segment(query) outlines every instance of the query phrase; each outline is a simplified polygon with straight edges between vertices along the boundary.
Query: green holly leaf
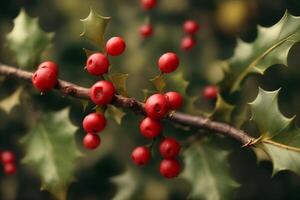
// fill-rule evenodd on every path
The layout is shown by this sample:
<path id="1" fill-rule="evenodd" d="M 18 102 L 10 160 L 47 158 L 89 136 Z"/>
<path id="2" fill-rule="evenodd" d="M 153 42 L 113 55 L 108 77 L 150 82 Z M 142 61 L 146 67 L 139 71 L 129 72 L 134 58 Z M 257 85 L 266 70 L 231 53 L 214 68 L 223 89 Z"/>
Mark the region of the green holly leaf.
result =
<path id="1" fill-rule="evenodd" d="M 126 83 L 126 82 L 128 78 L 128 74 L 116 73 L 114 74 L 109 74 L 108 76 L 110 80 L 114 85 L 118 93 L 124 96 L 128 96 L 127 92 Z"/>
<path id="2" fill-rule="evenodd" d="M 185 80 L 184 76 L 182 71 L 177 71 L 169 77 L 168 78 L 167 82 L 168 88 L 172 89 L 172 90 L 176 91 L 185 96 L 186 95 L 186 91 L 189 84 L 189 82 Z"/>
<path id="3" fill-rule="evenodd" d="M 229 171 L 229 165 L 227 159 L 229 152 L 221 149 L 216 145 L 213 144 L 209 141 L 205 141 L 201 142 L 196 142 L 192 144 L 183 152 L 185 167 L 181 177 L 186 179 L 190 182 L 191 186 L 191 193 L 188 199 L 222 200 L 220 199 L 231 199 L 232 194 L 233 190 L 239 185 L 231 178 Z"/>
<path id="4" fill-rule="evenodd" d="M 86 37 L 88 39 L 93 42 L 98 46 L 101 48 L 104 48 L 104 36 L 106 28 L 111 18 L 112 17 L 105 17 L 98 14 L 92 9 L 90 9 L 90 12 L 87 18 L 83 19 L 81 19 L 82 24 L 83 22 L 84 29 L 80 36 Z"/>
<path id="5" fill-rule="evenodd" d="M 254 142 L 255 146 L 255 151 L 259 160 L 262 160 L 262 157 L 268 156 L 273 163 L 273 174 L 281 170 L 290 170 L 296 173 L 300 174 L 300 131 L 292 122 L 294 118 L 288 118 L 281 114 L 278 107 L 278 94 L 279 90 L 270 92 L 260 89 L 257 98 L 251 103 L 250 103 L 252 115 L 252 120 L 256 123 L 261 134 L 261 137 Z M 259 149 L 260 151 L 256 150 Z"/>
<path id="6" fill-rule="evenodd" d="M 33 167 L 35 171 L 40 175 L 42 184 L 41 189 L 49 191 L 59 199 L 65 199 L 68 185 L 74 180 L 73 176 L 75 168 L 75 160 L 81 155 L 76 146 L 74 134 L 77 128 L 69 122 L 69 109 L 64 109 L 64 110 L 57 112 L 44 113 L 27 135 L 22 138 L 21 142 L 25 149 L 25 157 L 23 158 L 23 162 Z"/>
<path id="7" fill-rule="evenodd" d="M 266 69 L 272 65 L 277 64 L 282 64 L 287 65 L 287 57 L 290 49 L 296 42 L 300 41 L 300 17 L 293 16 L 287 12 L 286 12 L 280 21 L 274 25 L 268 28 L 264 27 L 258 26 L 258 34 L 256 40 L 252 43 L 248 43 L 238 40 L 237 46 L 234 53 L 233 57 L 229 61 L 229 67 L 228 71 L 225 71 L 226 75 L 224 82 L 220 85 L 224 85 L 230 88 L 231 92 L 238 90 L 243 79 L 250 73 L 258 73 L 263 74 Z"/>
<path id="8" fill-rule="evenodd" d="M 120 125 L 121 125 L 123 117 L 127 114 L 120 108 L 118 108 L 112 105 L 107 105 L 106 114 L 113 119 Z"/>
<path id="9" fill-rule="evenodd" d="M 15 106 L 20 104 L 20 99 L 23 89 L 23 87 L 20 87 L 16 89 L 13 94 L 12 94 L 4 99 L 0 101 L 0 108 L 4 110 L 6 113 L 10 113 L 10 112 Z"/>
<path id="10" fill-rule="evenodd" d="M 19 14 L 14 21 L 14 26 L 11 32 L 7 34 L 6 39 L 6 43 L 9 49 L 13 52 L 19 67 L 23 68 L 27 68 L 27 69 L 35 67 L 36 64 L 39 63 L 42 55 L 51 45 L 51 43 L 54 33 L 46 33 L 40 29 L 37 18 L 33 18 L 27 15 L 24 9 L 22 9 Z"/>
<path id="11" fill-rule="evenodd" d="M 150 79 L 150 80 L 158 92 L 163 93 L 164 89 L 166 85 L 165 81 L 164 80 L 164 76 L 165 75 L 161 74 L 157 76 L 156 76 L 152 79 Z"/>
<path id="12" fill-rule="evenodd" d="M 139 182 L 139 178 L 138 176 L 132 169 L 128 168 L 125 172 L 117 176 L 111 178 L 111 182 L 115 184 L 117 188 L 117 192 L 115 196 L 114 195 L 113 200 L 125 200 L 132 199 L 136 194 L 139 189 L 140 185 Z"/>
<path id="13" fill-rule="evenodd" d="M 211 117 L 212 119 L 224 122 L 230 123 L 232 119 L 231 117 L 234 106 L 230 104 L 228 104 L 218 93 L 217 102 L 216 100 L 216 105 L 213 112 L 212 111 Z"/>

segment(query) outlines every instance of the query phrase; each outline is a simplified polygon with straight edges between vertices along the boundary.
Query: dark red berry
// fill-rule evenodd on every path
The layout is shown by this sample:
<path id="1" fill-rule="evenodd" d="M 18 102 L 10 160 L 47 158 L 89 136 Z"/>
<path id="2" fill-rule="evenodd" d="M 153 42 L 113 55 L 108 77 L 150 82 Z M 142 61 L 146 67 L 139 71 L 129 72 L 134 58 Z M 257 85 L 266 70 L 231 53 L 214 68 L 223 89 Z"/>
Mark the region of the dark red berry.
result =
<path id="1" fill-rule="evenodd" d="M 89 96 L 94 103 L 98 105 L 105 105 L 111 102 L 113 98 L 115 93 L 115 89 L 114 85 L 111 82 L 103 80 L 97 82 L 90 88 L 89 92 Z"/>
<path id="2" fill-rule="evenodd" d="M 88 133 L 96 133 L 101 131 L 105 128 L 106 124 L 106 120 L 103 114 L 101 113 L 91 113 L 84 118 L 83 122 L 83 126 L 84 130 Z"/>
<path id="3" fill-rule="evenodd" d="M 126 47 L 126 44 L 124 40 L 120 37 L 113 37 L 109 39 L 106 44 L 106 50 L 109 55 L 113 56 L 117 56 L 123 53 Z"/>
<path id="4" fill-rule="evenodd" d="M 83 144 L 85 148 L 89 149 L 93 149 L 97 148 L 100 144 L 101 141 L 99 136 L 93 133 L 87 133 L 83 139 Z"/>
<path id="5" fill-rule="evenodd" d="M 165 95 L 159 94 L 154 94 L 148 98 L 145 104 L 145 111 L 148 117 L 155 119 L 160 119 L 165 116 L 168 112 L 169 110 L 169 106 L 168 101 Z"/>
<path id="6" fill-rule="evenodd" d="M 1 153 L 1 162 L 5 164 L 8 163 L 14 163 L 15 161 L 15 154 L 11 151 L 4 151 L 2 152 Z"/>
<path id="7" fill-rule="evenodd" d="M 35 88 L 36 87 L 39 91 L 43 92 L 46 92 L 52 89 L 56 85 L 57 81 L 57 76 L 54 70 L 53 70 L 49 68 L 41 68 L 37 70 L 32 77 L 32 82 Z"/>
<path id="8" fill-rule="evenodd" d="M 180 164 L 177 160 L 173 159 L 165 159 L 161 161 L 160 166 L 160 171 L 161 175 L 168 179 L 172 178 L 177 177 L 180 172 L 181 168 Z"/>
<path id="9" fill-rule="evenodd" d="M 151 9 L 155 7 L 157 3 L 156 0 L 140 0 L 142 8 L 146 10 L 147 10 Z"/>
<path id="10" fill-rule="evenodd" d="M 182 97 L 179 93 L 171 91 L 172 92 L 168 92 L 164 95 L 166 96 L 169 103 L 169 106 L 171 110 L 175 110 L 179 109 L 182 105 L 183 102 Z"/>
<path id="11" fill-rule="evenodd" d="M 197 32 L 199 28 L 199 26 L 197 22 L 193 20 L 188 20 L 184 22 L 183 28 L 185 32 L 192 35 L 197 33 Z"/>
<path id="12" fill-rule="evenodd" d="M 109 66 L 109 61 L 106 56 L 101 53 L 95 53 L 91 55 L 90 55 L 86 63 L 86 68 L 89 73 L 96 76 L 100 76 L 108 72 Z"/>
<path id="13" fill-rule="evenodd" d="M 131 155 L 131 157 L 134 163 L 138 165 L 145 165 L 149 162 L 151 158 L 151 154 L 150 149 L 144 146 L 138 146 L 140 147 L 136 147 L 133 151 Z"/>
<path id="14" fill-rule="evenodd" d="M 169 52 L 164 54 L 159 58 L 158 62 L 159 70 L 165 73 L 170 73 L 176 70 L 179 64 L 179 59 L 175 53 Z"/>
<path id="15" fill-rule="evenodd" d="M 192 49 L 196 45 L 196 41 L 193 37 L 189 36 L 187 36 L 183 38 L 181 42 L 181 49 L 185 51 L 188 51 Z"/>
<path id="16" fill-rule="evenodd" d="M 160 153 L 164 158 L 169 159 L 174 158 L 178 155 L 181 148 L 180 144 L 173 138 L 166 138 L 161 142 L 160 147 Z"/>
<path id="17" fill-rule="evenodd" d="M 157 136 L 161 133 L 162 127 L 160 121 L 153 119 L 149 117 L 144 118 L 140 124 L 140 131 L 144 137 L 149 138 L 149 139 L 153 138 Z"/>
<path id="18" fill-rule="evenodd" d="M 58 65 L 54 62 L 50 61 L 46 61 L 42 63 L 38 66 L 38 69 L 43 68 L 47 68 L 52 69 L 55 73 L 57 77 L 58 74 Z"/>
<path id="19" fill-rule="evenodd" d="M 139 29 L 139 31 L 142 37 L 146 38 L 152 36 L 153 32 L 153 29 L 151 25 L 149 24 L 144 24 L 146 25 L 142 25 Z"/>
<path id="20" fill-rule="evenodd" d="M 4 173 L 8 175 L 12 175 L 16 173 L 16 167 L 14 163 L 7 163 L 3 165 Z"/>
<path id="21" fill-rule="evenodd" d="M 218 88 L 215 86 L 208 86 L 204 88 L 203 95 L 205 99 L 209 100 L 213 100 L 217 98 L 218 92 Z"/>

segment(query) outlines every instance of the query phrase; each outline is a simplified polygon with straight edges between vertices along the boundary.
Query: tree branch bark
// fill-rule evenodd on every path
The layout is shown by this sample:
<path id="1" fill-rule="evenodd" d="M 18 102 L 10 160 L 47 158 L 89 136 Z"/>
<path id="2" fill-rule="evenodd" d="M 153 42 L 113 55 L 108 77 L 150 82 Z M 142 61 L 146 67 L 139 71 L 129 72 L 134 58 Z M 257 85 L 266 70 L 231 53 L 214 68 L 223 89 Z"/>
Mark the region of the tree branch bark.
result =
<path id="1" fill-rule="evenodd" d="M 179 112 L 175 112 L 167 116 L 168 119 L 175 122 L 183 125 L 188 126 L 209 130 L 223 135 L 228 136 L 240 142 L 244 146 L 250 146 L 256 140 L 247 134 L 243 131 L 225 123 L 213 121 L 211 119 L 201 116 L 195 116 L 188 114 Z M 89 99 L 88 92 L 89 89 L 63 80 L 59 80 L 56 88 L 60 91 L 65 95 L 69 95 L 78 98 L 85 99 Z M 120 95 L 116 95 L 112 103 L 113 104 L 119 107 L 128 108 L 132 110 L 138 114 L 144 114 L 144 104 L 132 98 L 125 97 Z M 0 75 L 9 76 L 19 79 L 22 79 L 26 81 L 31 82 L 31 80 L 33 73 L 20 69 L 2 64 L 0 62 Z"/>

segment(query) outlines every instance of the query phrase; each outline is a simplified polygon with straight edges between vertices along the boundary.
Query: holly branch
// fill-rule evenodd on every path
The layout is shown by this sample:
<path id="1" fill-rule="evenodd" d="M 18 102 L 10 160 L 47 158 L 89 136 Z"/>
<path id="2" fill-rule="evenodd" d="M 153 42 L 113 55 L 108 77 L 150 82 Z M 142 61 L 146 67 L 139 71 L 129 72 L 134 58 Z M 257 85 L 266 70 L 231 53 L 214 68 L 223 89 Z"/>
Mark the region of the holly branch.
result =
<path id="1" fill-rule="evenodd" d="M 170 114 L 166 117 L 167 119 L 180 124 L 186 126 L 202 129 L 210 130 L 210 133 L 218 133 L 223 135 L 228 136 L 240 142 L 244 146 L 250 146 L 255 139 L 243 131 L 225 123 L 214 121 L 209 118 L 202 116 L 197 116 L 179 112 L 175 112 Z M 56 89 L 60 91 L 65 95 L 74 96 L 72 97 L 83 99 L 89 99 L 88 90 L 90 89 L 62 80 L 58 80 L 58 84 L 56 85 Z M 141 102 L 133 98 L 130 98 L 119 95 L 115 95 L 115 97 L 112 103 L 116 106 L 130 109 L 138 114 L 144 114 L 144 104 Z M 27 71 L 0 63 L 0 75 L 9 76 L 18 79 L 22 79 L 26 81 L 30 82 L 33 74 L 32 72 Z"/>

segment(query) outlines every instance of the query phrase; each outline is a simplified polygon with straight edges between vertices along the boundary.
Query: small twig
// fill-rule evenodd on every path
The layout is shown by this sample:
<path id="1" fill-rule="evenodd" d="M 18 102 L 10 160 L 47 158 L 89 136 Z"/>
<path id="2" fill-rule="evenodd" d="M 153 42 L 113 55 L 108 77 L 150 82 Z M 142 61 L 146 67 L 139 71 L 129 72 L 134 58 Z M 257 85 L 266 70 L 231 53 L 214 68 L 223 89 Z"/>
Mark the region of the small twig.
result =
<path id="1" fill-rule="evenodd" d="M 176 112 L 168 116 L 167 119 L 183 125 L 197 128 L 202 129 L 210 130 L 210 133 L 219 133 L 233 138 L 240 142 L 245 146 L 250 146 L 255 139 L 247 134 L 243 131 L 227 124 L 210 120 L 209 118 L 201 116 L 195 116 L 188 114 Z M 88 93 L 89 89 L 74 84 L 63 80 L 59 80 L 56 88 L 64 94 L 83 99 L 89 99 Z M 145 114 L 144 109 L 144 103 L 140 102 L 133 98 L 130 98 L 119 95 L 115 95 L 115 97 L 112 103 L 117 106 L 130 109 L 138 114 Z M 9 76 L 16 78 L 25 80 L 30 82 L 33 73 L 20 69 L 2 64 L 0 62 L 0 75 Z"/>

